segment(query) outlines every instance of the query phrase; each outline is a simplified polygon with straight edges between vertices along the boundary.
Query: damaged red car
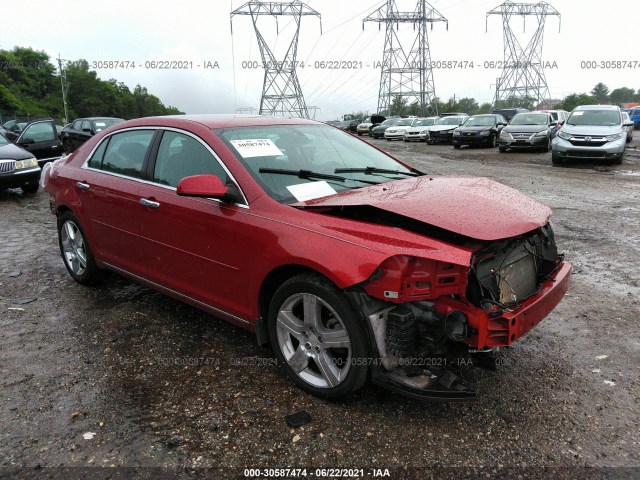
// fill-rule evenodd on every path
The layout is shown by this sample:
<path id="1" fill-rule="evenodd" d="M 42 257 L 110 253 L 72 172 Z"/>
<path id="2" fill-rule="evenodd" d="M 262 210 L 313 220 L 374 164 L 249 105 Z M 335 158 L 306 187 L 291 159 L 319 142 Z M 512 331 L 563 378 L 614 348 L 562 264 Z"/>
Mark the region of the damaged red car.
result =
<path id="1" fill-rule="evenodd" d="M 486 366 L 494 349 L 511 345 L 546 317 L 565 295 L 570 281 L 571 265 L 558 253 L 547 207 L 506 186 L 484 178 L 432 177 L 395 159 L 379 149 L 334 127 L 308 120 L 253 116 L 205 116 L 150 117 L 121 123 L 93 137 L 71 155 L 56 162 L 44 172 L 45 189 L 51 194 L 51 211 L 57 218 L 60 251 L 69 275 L 82 284 L 93 282 L 102 269 L 114 271 L 256 333 L 259 344 L 270 344 L 284 370 L 301 389 L 324 398 L 343 398 L 370 382 L 422 399 L 461 400 L 474 398 L 474 390 L 434 358 L 474 358 Z"/>

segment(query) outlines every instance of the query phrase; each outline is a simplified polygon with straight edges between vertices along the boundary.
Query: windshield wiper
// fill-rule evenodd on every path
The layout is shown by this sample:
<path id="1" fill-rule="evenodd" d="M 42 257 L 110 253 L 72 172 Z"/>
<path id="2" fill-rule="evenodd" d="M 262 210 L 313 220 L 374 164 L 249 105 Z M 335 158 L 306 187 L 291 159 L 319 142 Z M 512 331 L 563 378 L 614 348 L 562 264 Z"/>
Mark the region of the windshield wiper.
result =
<path id="1" fill-rule="evenodd" d="M 343 182 L 349 180 L 355 181 L 372 185 L 377 185 L 379 182 L 349 178 L 341 176 L 328 174 L 306 170 L 279 169 L 269 168 L 260 168 L 259 173 L 266 173 L 288 175 L 296 176 L 303 179 L 313 180 L 314 179 L 323 179 Z"/>
<path id="2" fill-rule="evenodd" d="M 374 174 L 378 173 L 383 174 L 397 174 L 409 176 L 420 176 L 424 175 L 423 173 L 418 171 L 414 169 L 408 172 L 396 170 L 379 168 L 370 166 L 362 168 L 336 168 L 333 173 L 357 173 Z"/>

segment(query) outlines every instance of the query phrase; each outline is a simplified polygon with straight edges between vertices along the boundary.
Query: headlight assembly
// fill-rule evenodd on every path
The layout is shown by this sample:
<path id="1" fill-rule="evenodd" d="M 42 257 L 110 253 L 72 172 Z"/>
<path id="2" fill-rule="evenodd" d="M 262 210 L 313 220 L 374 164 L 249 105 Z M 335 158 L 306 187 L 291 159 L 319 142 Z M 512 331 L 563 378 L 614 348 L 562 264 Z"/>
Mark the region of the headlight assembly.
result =
<path id="1" fill-rule="evenodd" d="M 568 140 L 572 138 L 572 135 L 561 130 L 558 134 L 558 138 L 559 137 L 563 139 Z"/>
<path id="2" fill-rule="evenodd" d="M 548 135 L 548 131 L 546 129 L 535 134 L 535 137 L 544 137 Z"/>
<path id="3" fill-rule="evenodd" d="M 610 135 L 606 137 L 606 140 L 610 142 L 613 141 L 621 139 L 623 135 L 621 134 L 623 133 L 620 133 L 616 134 Z"/>
<path id="4" fill-rule="evenodd" d="M 38 165 L 37 159 L 33 157 L 28 159 L 16 161 L 16 165 L 15 168 L 16 170 L 30 168 L 37 167 Z"/>

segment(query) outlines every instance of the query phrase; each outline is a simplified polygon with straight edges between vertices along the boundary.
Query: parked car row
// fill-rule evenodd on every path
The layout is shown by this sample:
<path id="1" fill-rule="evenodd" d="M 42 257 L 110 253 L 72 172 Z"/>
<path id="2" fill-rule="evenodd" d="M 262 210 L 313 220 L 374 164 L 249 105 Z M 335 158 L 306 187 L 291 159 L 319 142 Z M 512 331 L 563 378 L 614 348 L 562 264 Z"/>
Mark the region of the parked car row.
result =
<path id="1" fill-rule="evenodd" d="M 478 146 L 499 147 L 499 152 L 526 150 L 552 151 L 552 162 L 557 165 L 568 159 L 600 159 L 618 163 L 622 161 L 626 144 L 632 142 L 634 123 L 629 113 L 611 105 L 587 105 L 577 107 L 570 113 L 563 110 L 544 110 L 530 111 L 522 109 L 506 109 L 496 110 L 491 114 L 482 114 L 471 116 L 459 112 L 444 113 L 441 117 L 388 119 L 378 126 L 371 129 L 371 137 L 376 138 L 384 137 L 388 141 L 396 139 L 425 141 L 429 144 L 448 143 L 458 150 L 463 146 Z M 509 122 L 505 115 L 512 115 Z"/>
<path id="2" fill-rule="evenodd" d="M 26 193 L 33 193 L 37 191 L 41 167 L 47 163 L 59 159 L 63 154 L 72 152 L 94 135 L 111 126 L 124 121 L 123 119 L 103 117 L 78 119 L 63 128 L 55 123 L 53 119 L 38 119 L 27 122 L 19 122 L 15 120 L 10 120 L 3 125 L 3 133 L 0 133 L 0 189 L 13 188 L 20 188 Z"/>

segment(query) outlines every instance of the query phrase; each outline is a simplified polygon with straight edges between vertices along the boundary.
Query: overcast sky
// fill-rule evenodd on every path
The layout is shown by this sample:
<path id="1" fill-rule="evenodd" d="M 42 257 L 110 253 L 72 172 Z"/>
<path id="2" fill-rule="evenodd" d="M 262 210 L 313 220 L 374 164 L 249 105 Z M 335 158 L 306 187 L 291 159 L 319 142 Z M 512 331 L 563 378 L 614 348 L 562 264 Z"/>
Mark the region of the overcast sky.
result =
<path id="1" fill-rule="evenodd" d="M 81 58 L 90 61 L 128 60 L 136 62 L 136 69 L 96 69 L 101 79 L 115 78 L 131 87 L 141 83 L 166 104 L 175 106 L 188 113 L 232 113 L 241 107 L 259 107 L 264 71 L 242 68 L 248 62 L 261 61 L 260 54 L 250 17 L 235 16 L 231 35 L 230 12 L 247 2 L 235 0 L 185 0 L 170 3 L 115 0 L 104 2 L 32 0 L 13 3 L 3 10 L 0 49 L 10 49 L 17 45 L 46 51 L 50 56 L 73 60 Z M 382 60 L 385 32 L 374 23 L 362 24 L 362 19 L 386 2 L 382 1 L 307 0 L 307 4 L 322 15 L 322 35 L 317 17 L 305 17 L 302 21 L 298 58 L 307 64 L 297 72 L 307 104 L 321 107 L 317 117 L 326 121 L 357 110 L 376 111 L 380 72 L 372 63 Z M 636 0 L 597 1 L 589 0 L 557 0 L 550 2 L 562 15 L 561 32 L 557 17 L 547 17 L 543 55 L 545 61 L 557 63 L 557 68 L 545 70 L 551 96 L 559 99 L 570 93 L 589 92 L 595 83 L 602 81 L 611 89 L 624 86 L 640 90 L 640 51 L 636 26 L 640 17 L 640 2 Z M 501 61 L 503 57 L 502 19 L 498 16 L 491 16 L 485 33 L 486 12 L 503 3 L 498 0 L 432 0 L 431 4 L 449 21 L 448 31 L 444 24 L 435 24 L 429 36 L 432 61 L 453 60 L 474 62 L 474 69 L 433 70 L 437 97 L 475 97 L 479 102 L 492 101 L 499 70 L 484 67 L 484 61 Z M 282 57 L 296 24 L 288 17 L 280 17 L 277 36 L 273 17 L 261 17 L 259 24 L 268 43 L 275 48 L 276 55 Z M 581 69 L 582 61 L 636 60 L 636 69 Z M 192 63 L 194 68 L 179 70 L 158 70 L 143 67 L 147 60 L 178 60 Z M 330 70 L 314 68 L 315 63 L 324 60 L 349 60 L 363 63 L 363 68 L 351 70 Z M 514 29 L 523 45 L 536 28 L 535 17 L 528 17 L 524 34 L 521 18 L 513 18 Z M 409 25 L 400 25 L 400 36 L 407 44 L 415 34 Z M 396 0 L 399 9 L 409 11 L 415 8 L 416 0 Z M 219 68 L 204 69 L 206 61 L 219 64 Z"/>

